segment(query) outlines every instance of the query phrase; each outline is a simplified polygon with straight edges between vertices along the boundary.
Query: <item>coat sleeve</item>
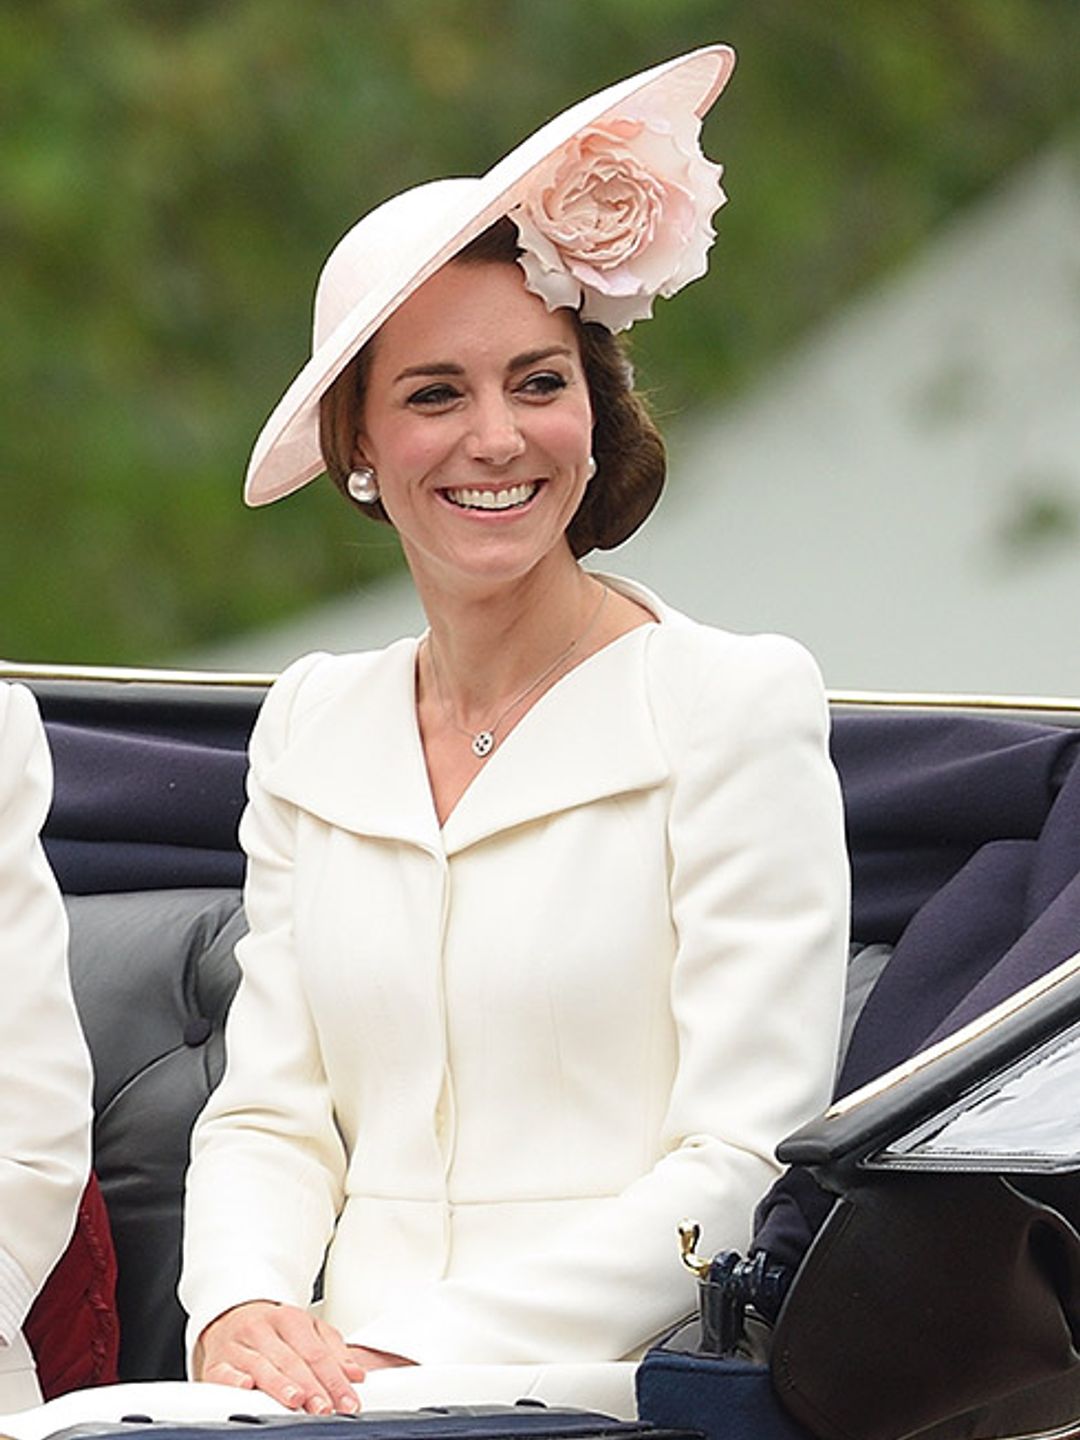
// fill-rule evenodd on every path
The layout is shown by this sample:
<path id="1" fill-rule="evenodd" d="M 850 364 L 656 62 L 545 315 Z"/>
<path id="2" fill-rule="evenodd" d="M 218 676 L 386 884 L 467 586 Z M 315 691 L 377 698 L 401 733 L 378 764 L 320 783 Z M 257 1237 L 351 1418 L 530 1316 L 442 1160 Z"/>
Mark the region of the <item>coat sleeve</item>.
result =
<path id="1" fill-rule="evenodd" d="M 67 920 L 61 896 L 38 839 L 52 796 L 52 771 L 47 742 L 31 693 L 23 687 L 0 685 L 0 983 L 3 999 L 0 1011 L 0 1045 L 4 1078 L 0 1110 L 0 1343 L 9 1344 L 21 1326 L 32 1300 L 68 1243 L 89 1171 L 91 1108 L 91 1075 L 88 1053 L 74 1007 L 67 965 Z"/>
<path id="2" fill-rule="evenodd" d="M 293 942 L 293 869 L 296 811 L 266 791 L 261 778 L 284 746 L 301 681 L 318 657 L 311 655 L 286 671 L 268 694 L 251 739 L 247 805 L 239 832 L 248 860 L 244 901 L 251 930 L 236 948 L 242 978 L 226 1024 L 226 1073 L 196 1123 L 186 1184 L 183 1263 L 179 1294 L 188 1315 L 188 1353 L 207 1324 L 230 1307 L 256 1298 L 307 1306 L 341 1205 L 345 1158 L 320 1057 L 320 1046 L 298 970 Z"/>
<path id="3" fill-rule="evenodd" d="M 519 1255 L 501 1256 L 489 1272 L 416 1287 L 347 1338 L 429 1363 L 611 1360 L 634 1355 L 694 1305 L 693 1285 L 677 1259 L 677 1223 L 686 1216 L 702 1222 L 706 1251 L 747 1246 L 753 1206 L 777 1174 L 775 1143 L 827 1103 L 833 1080 L 846 955 L 848 876 L 838 781 L 827 754 L 828 709 L 817 668 L 801 646 L 777 637 L 739 639 L 694 627 L 685 640 L 667 645 L 653 677 L 653 709 L 672 764 L 668 832 L 671 913 L 678 941 L 669 990 L 678 1043 L 678 1065 L 667 1108 L 660 1159 L 626 1189 Z"/>

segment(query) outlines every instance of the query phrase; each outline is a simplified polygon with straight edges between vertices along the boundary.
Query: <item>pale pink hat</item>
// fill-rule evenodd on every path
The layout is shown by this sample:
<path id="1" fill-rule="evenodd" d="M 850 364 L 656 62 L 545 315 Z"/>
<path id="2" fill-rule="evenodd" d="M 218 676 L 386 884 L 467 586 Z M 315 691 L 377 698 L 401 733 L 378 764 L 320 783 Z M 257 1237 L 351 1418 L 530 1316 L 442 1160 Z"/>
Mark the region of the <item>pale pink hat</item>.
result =
<path id="1" fill-rule="evenodd" d="M 653 296 L 670 294 L 705 271 L 705 253 L 714 236 L 708 217 L 725 199 L 719 183 L 720 169 L 703 158 L 697 145 L 701 121 L 727 82 L 736 61 L 732 49 L 715 44 L 664 63 L 603 90 L 556 116 L 479 178 L 452 178 L 426 183 L 391 198 L 358 221 L 339 242 L 323 267 L 316 290 L 312 355 L 282 397 L 258 435 L 247 470 L 244 499 L 253 506 L 269 503 L 302 487 L 326 468 L 319 447 L 318 412 L 321 395 L 385 320 L 435 271 L 503 215 L 513 216 L 527 254 L 521 260 L 529 288 L 542 295 L 549 307 L 570 304 L 616 331 L 649 313 Z M 611 217 L 631 235 L 639 252 L 632 265 L 622 263 L 610 243 Z M 597 189 L 584 195 L 577 178 L 588 169 Z M 572 250 L 586 224 L 585 250 Z M 680 173 L 667 183 L 672 156 Z M 668 212 L 676 212 L 678 226 L 664 225 Z M 643 227 L 651 243 L 640 245 Z"/>

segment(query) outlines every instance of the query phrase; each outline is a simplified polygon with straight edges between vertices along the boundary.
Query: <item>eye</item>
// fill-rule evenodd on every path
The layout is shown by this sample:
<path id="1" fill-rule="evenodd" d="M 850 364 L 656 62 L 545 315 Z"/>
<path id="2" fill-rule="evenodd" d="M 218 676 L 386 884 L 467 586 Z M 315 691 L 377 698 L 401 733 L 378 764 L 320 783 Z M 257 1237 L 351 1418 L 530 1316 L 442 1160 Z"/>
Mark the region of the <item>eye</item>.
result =
<path id="1" fill-rule="evenodd" d="M 434 409 L 442 408 L 452 404 L 459 398 L 459 391 L 453 386 L 443 381 L 425 386 L 410 394 L 407 399 L 407 404 L 421 408 Z"/>
<path id="2" fill-rule="evenodd" d="M 528 397 L 544 399 L 554 395 L 566 388 L 568 382 L 564 376 L 556 371 L 543 371 L 529 374 L 518 387 L 518 392 Z"/>

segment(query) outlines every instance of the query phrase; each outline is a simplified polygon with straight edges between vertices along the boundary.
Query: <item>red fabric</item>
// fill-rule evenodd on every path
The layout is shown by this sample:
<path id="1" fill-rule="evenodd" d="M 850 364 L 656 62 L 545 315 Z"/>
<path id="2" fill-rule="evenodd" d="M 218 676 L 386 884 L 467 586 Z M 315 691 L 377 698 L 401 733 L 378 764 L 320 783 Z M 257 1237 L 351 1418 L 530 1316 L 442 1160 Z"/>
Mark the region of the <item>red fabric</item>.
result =
<path id="1" fill-rule="evenodd" d="M 36 1361 L 40 1387 L 46 1401 L 71 1390 L 116 1382 L 119 1330 L 115 1299 L 117 1267 L 106 1208 L 96 1177 L 92 1175 L 80 1203 L 74 1236 L 35 1300 L 22 1330 Z"/>

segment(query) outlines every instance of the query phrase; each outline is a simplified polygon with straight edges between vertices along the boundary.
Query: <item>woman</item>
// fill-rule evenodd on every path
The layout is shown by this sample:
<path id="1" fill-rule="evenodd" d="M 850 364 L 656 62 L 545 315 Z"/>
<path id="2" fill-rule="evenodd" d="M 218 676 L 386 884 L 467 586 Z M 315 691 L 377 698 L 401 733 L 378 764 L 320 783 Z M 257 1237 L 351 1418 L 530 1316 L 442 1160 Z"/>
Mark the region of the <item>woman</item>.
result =
<path id="1" fill-rule="evenodd" d="M 0 1107 L 0 1413 L 35 1405 L 41 1398 L 33 1359 L 21 1331 L 32 1301 L 69 1241 L 88 1174 L 91 1109 L 89 1058 L 74 1008 L 67 969 L 67 924 L 62 900 L 38 839 L 51 799 L 51 764 L 45 736 L 32 696 L 24 687 L 0 684 L 0 988 L 0 1045 L 4 1078 Z"/>
<path id="2" fill-rule="evenodd" d="M 846 876 L 838 793 L 826 752 L 826 706 L 813 662 L 790 640 L 737 637 L 692 623 L 634 584 L 584 571 L 579 557 L 627 538 L 654 505 L 664 477 L 663 450 L 612 335 L 704 270 L 720 174 L 698 151 L 699 121 L 728 78 L 735 57 L 717 45 L 636 76 L 559 116 L 479 180 L 438 181 L 396 197 L 359 222 L 337 247 L 319 282 L 314 353 L 258 438 L 246 486 L 249 503 L 273 501 L 326 469 L 353 505 L 395 526 L 431 628 L 380 653 L 302 659 L 274 685 L 252 740 L 243 980 L 229 1020 L 227 1074 L 198 1124 L 189 1179 L 183 1285 L 197 1376 L 261 1389 L 291 1408 L 353 1410 L 362 1373 L 415 1365 L 424 1398 L 492 1399 L 500 1376 L 542 1366 L 541 1393 L 629 1411 L 633 1356 L 693 1303 L 676 1251 L 676 1223 L 693 1214 L 714 1249 L 746 1243 L 753 1204 L 775 1175 L 774 1143 L 826 1102 L 832 1074 L 845 942 Z"/>

